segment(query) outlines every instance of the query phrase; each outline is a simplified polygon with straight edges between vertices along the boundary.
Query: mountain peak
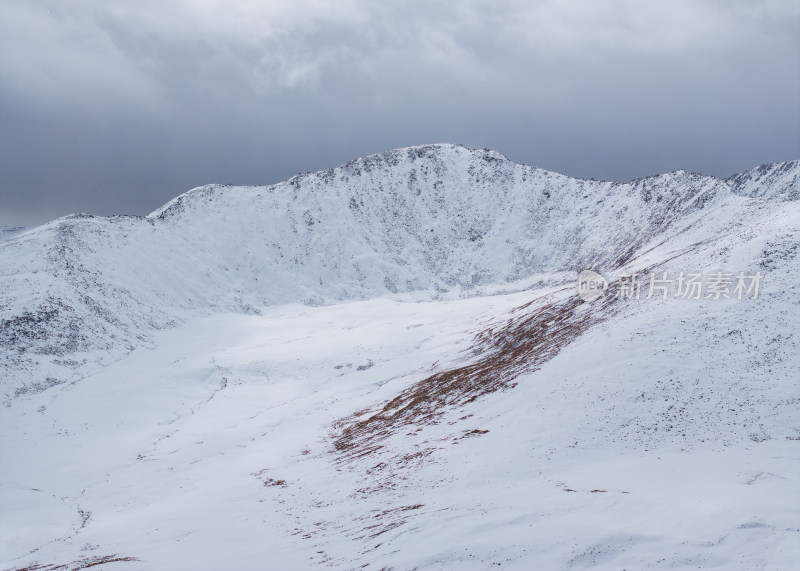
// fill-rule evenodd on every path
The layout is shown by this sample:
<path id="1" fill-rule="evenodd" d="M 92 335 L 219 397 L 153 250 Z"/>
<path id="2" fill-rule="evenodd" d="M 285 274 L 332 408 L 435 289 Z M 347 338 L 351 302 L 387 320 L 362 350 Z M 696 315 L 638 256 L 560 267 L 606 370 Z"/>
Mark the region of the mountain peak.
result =
<path id="1" fill-rule="evenodd" d="M 760 167 L 724 181 L 682 171 L 621 184 L 577 179 L 509 161 L 499 153 L 445 143 L 401 148 L 360 158 L 332 169 L 300 175 L 271 186 L 204 185 L 184 193 L 146 217 L 67 217 L 0 242 L 0 258 L 7 284 L 0 294 L 0 306 L 10 308 L 2 327 L 22 360 L 0 366 L 36 369 L 41 355 L 59 355 L 67 348 L 138 346 L 144 333 L 208 312 L 251 312 L 268 305 L 297 302 L 315 305 L 390 295 L 423 299 L 525 289 L 533 283 L 553 282 L 587 267 L 613 272 L 636 260 L 651 248 L 696 225 L 697 241 L 728 214 L 711 214 L 729 208 L 742 208 L 740 197 L 796 199 L 798 161 Z"/>

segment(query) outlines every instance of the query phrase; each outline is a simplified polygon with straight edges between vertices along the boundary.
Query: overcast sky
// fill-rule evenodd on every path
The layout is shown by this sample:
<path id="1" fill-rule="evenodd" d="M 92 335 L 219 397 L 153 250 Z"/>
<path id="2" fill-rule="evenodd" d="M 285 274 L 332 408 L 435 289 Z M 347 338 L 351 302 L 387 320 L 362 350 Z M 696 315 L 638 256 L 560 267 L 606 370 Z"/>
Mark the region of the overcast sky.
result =
<path id="1" fill-rule="evenodd" d="M 724 177 L 763 163 L 800 158 L 800 11 L 797 0 L 559 0 L 500 1 L 216 0 L 3 0 L 0 4 L 0 225 L 33 225 L 72 212 L 146 214 L 181 192 L 206 183 L 270 184 L 303 172 L 333 167 L 359 156 L 416 143 L 451 142 L 499 151 L 512 160 L 576 176 L 623 181 L 680 168 Z"/>

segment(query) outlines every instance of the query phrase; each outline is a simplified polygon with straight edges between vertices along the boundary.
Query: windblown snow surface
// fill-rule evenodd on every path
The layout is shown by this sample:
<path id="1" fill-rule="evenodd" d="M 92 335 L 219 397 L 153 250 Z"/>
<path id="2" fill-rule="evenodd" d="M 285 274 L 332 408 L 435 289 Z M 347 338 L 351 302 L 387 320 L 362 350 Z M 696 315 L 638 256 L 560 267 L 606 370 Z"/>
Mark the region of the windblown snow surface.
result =
<path id="1" fill-rule="evenodd" d="M 766 165 L 725 180 L 679 171 L 623 184 L 575 179 L 511 162 L 495 152 L 435 145 L 394 150 L 267 187 L 206 186 L 186 193 L 146 217 L 69 216 L 0 241 L 0 567 L 13 570 L 144 569 L 226 570 L 381 569 L 793 569 L 800 559 L 800 363 L 798 354 L 800 207 L 800 162 Z M 758 297 L 685 299 L 673 296 L 621 297 L 620 276 L 720 272 L 763 276 Z M 589 268 L 610 279 L 607 295 L 590 303 L 577 297 L 577 272 Z"/>

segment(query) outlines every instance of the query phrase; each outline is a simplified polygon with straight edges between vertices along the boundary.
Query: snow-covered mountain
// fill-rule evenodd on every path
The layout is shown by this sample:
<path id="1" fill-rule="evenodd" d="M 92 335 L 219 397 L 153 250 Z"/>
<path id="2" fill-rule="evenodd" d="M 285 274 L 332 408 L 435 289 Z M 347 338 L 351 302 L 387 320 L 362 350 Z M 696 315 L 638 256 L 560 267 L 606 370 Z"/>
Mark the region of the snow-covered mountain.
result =
<path id="1" fill-rule="evenodd" d="M 0 363 L 5 404 L 0 427 L 2 457 L 13 459 L 0 484 L 5 536 L 0 559 L 7 568 L 74 568 L 299 569 L 315 567 L 395 569 L 580 568 L 789 568 L 800 531 L 798 484 L 800 428 L 795 280 L 800 270 L 800 160 L 763 166 L 724 180 L 680 171 L 621 184 L 577 179 L 510 162 L 497 153 L 444 144 L 389 151 L 267 187 L 211 185 L 187 192 L 146 217 L 69 216 L 0 241 Z M 683 272 L 761 275 L 759 295 L 690 299 L 658 295 L 631 300 L 621 295 L 625 274 L 658 275 L 674 280 Z M 587 304 L 576 295 L 577 273 L 592 268 L 612 282 L 604 298 Z"/>
<path id="2" fill-rule="evenodd" d="M 0 241 L 8 239 L 22 232 L 26 229 L 22 226 L 0 226 Z"/>
<path id="3" fill-rule="evenodd" d="M 355 160 L 337 169 L 303 175 L 270 187 L 205 186 L 185 193 L 146 217 L 98 217 L 74 214 L 0 243 L 1 344 L 9 354 L 2 364 L 6 397 L 77 378 L 85 361 L 109 362 L 125 351 L 150 342 L 152 331 L 177 325 L 192 316 L 221 312 L 256 312 L 260 306 L 294 302 L 317 305 L 393 294 L 416 293 L 418 299 L 518 290 L 569 278 L 585 267 L 616 269 L 655 241 L 668 239 L 696 220 L 713 218 L 717 208 L 743 197 L 768 198 L 774 202 L 797 200 L 799 167 L 797 161 L 762 167 L 724 181 L 681 171 L 622 184 L 580 180 L 513 163 L 493 151 L 473 151 L 453 145 L 434 145 L 396 150 Z"/>

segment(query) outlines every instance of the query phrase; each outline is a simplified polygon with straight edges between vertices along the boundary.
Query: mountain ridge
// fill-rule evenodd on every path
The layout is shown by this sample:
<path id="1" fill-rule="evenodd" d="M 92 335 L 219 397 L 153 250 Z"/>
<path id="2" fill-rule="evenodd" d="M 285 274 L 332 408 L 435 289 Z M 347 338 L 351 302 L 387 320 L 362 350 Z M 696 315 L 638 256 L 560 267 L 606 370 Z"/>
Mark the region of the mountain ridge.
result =
<path id="1" fill-rule="evenodd" d="M 0 485 L 0 507 L 6 523 L 0 558 L 8 569 L 83 568 L 112 563 L 135 570 L 156 568 L 334 568 L 438 569 L 713 568 L 792 569 L 800 517 L 797 498 L 800 427 L 796 280 L 800 266 L 800 210 L 796 163 L 758 167 L 730 181 L 680 171 L 627 184 L 578 181 L 457 147 L 429 148 L 398 151 L 267 187 L 201 187 L 143 218 L 71 216 L 0 244 L 0 372 L 4 404 L 0 418 L 0 456 L 7 459 Z M 594 269 L 608 280 L 608 291 L 590 303 L 578 296 L 575 269 Z M 760 287 L 736 295 L 737 276 Z M 690 296 L 686 281 L 699 276 L 702 288 Z"/>
<path id="2" fill-rule="evenodd" d="M 797 200 L 799 161 L 762 166 L 724 180 L 679 170 L 626 183 L 578 179 L 509 161 L 499 153 L 450 145 L 426 145 L 392 150 L 359 158 L 333 169 L 299 175 L 270 186 L 207 185 L 187 191 L 146 216 L 99 217 L 75 214 L 22 233 L 0 244 L 2 275 L 0 344 L 8 354 L 3 364 L 7 395 L 25 394 L 26 387 L 42 387 L 72 379 L 85 361 L 105 362 L 148 342 L 151 331 L 173 326 L 190 316 L 221 312 L 257 313 L 262 306 L 288 303 L 325 304 L 383 296 L 403 296 L 414 299 L 477 295 L 497 290 L 518 291 L 534 284 L 563 283 L 583 268 L 614 271 L 651 246 L 683 233 L 699 221 L 725 232 L 711 214 L 717 210 L 748 208 L 747 200 Z M 64 359 L 79 352 L 81 359 Z"/>

